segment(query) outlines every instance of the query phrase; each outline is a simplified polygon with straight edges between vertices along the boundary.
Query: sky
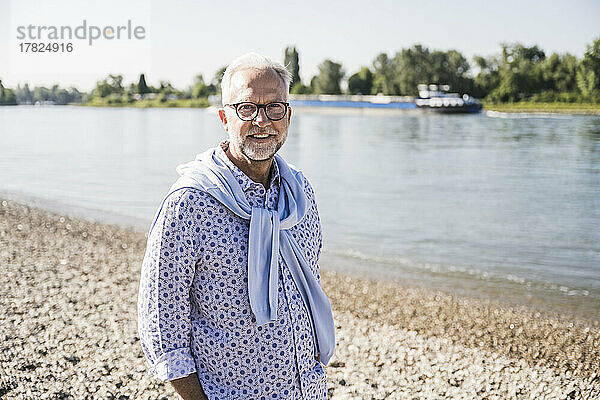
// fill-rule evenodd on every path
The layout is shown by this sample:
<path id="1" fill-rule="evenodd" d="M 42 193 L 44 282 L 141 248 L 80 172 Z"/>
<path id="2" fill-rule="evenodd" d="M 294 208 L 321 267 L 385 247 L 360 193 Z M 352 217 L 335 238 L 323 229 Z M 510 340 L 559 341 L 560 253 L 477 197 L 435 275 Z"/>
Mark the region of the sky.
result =
<path id="1" fill-rule="evenodd" d="M 501 43 L 520 42 L 526 45 L 539 45 L 547 54 L 568 52 L 581 57 L 590 43 L 600 36 L 600 0 L 546 1 L 455 1 L 351 0 L 340 1 L 306 0 L 299 2 L 273 1 L 126 0 L 0 0 L 0 78 L 5 86 L 14 87 L 18 84 L 75 86 L 82 90 L 91 90 L 97 81 L 112 73 L 124 74 L 125 83 L 136 82 L 140 73 L 145 73 L 149 84 L 156 85 L 163 79 L 182 89 L 190 85 L 196 75 L 202 74 L 208 82 L 217 70 L 238 56 L 253 50 L 282 62 L 285 47 L 295 45 L 300 55 L 300 76 L 307 83 L 325 58 L 340 62 L 348 75 L 370 65 L 377 54 L 384 52 L 391 54 L 417 43 L 438 50 L 457 49 L 470 59 L 475 55 L 489 55 L 499 52 Z M 42 30 L 42 40 L 35 37 L 19 38 L 18 27 L 67 26 L 74 30 L 86 20 L 86 39 L 59 40 L 48 38 L 48 30 Z M 44 53 L 23 52 L 22 47 L 31 42 L 73 44 L 73 50 Z M 128 38 L 124 29 L 120 39 L 114 38 L 117 26 L 128 26 L 143 28 L 143 38 Z M 90 26 L 114 35 L 112 40 L 100 38 L 89 44 Z"/>

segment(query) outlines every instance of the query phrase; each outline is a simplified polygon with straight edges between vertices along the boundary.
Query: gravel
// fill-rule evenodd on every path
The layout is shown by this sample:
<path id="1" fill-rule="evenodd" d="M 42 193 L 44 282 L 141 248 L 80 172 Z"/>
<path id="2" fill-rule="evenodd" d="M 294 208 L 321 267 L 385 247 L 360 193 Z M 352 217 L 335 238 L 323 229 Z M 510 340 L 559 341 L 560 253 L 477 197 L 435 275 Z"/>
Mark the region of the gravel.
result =
<path id="1" fill-rule="evenodd" d="M 598 322 L 545 313 L 536 310 L 459 297 L 426 289 L 355 278 L 331 272 L 324 266 L 321 281 L 333 304 L 337 343 L 336 353 L 327 367 L 329 394 L 331 399 L 504 399 L 508 398 L 555 399 L 600 399 L 600 327 Z M 171 386 L 149 378 L 137 334 L 136 307 L 139 273 L 146 242 L 145 234 L 132 229 L 74 218 L 34 208 L 12 201 L 0 199 L 0 261 L 3 277 L 0 293 L 0 399 L 175 399 Z"/>

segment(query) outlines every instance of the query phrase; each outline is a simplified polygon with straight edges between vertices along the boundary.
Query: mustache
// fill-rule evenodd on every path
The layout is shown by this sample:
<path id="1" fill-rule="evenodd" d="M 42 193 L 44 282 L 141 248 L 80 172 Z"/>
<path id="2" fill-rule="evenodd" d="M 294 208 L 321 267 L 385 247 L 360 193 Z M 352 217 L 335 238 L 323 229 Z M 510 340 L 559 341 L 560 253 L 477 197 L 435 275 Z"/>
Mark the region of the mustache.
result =
<path id="1" fill-rule="evenodd" d="M 257 126 L 254 126 L 249 129 L 247 133 L 248 135 L 252 135 L 260 133 L 264 133 L 272 135 L 278 135 L 279 133 L 277 130 L 272 127 L 268 126 L 262 128 Z"/>

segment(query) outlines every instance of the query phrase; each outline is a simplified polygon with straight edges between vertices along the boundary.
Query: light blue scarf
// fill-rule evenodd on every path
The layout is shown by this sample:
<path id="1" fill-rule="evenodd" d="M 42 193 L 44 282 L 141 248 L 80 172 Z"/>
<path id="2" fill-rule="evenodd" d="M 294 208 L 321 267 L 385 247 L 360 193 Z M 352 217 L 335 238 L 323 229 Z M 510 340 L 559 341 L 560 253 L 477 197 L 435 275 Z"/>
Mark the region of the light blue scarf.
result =
<path id="1" fill-rule="evenodd" d="M 248 291 L 251 308 L 259 325 L 277 320 L 278 286 L 278 262 L 280 254 L 289 269 L 311 318 L 311 326 L 316 347 L 315 354 L 320 354 L 320 361 L 326 365 L 333 354 L 335 345 L 334 326 L 330 302 L 312 272 L 300 248 L 288 230 L 302 220 L 309 206 L 304 189 L 304 178 L 301 172 L 292 168 L 277 153 L 274 158 L 280 173 L 281 182 L 277 210 L 271 211 L 264 208 L 250 206 L 240 185 L 225 162 L 218 157 L 216 147 L 196 156 L 195 160 L 177 167 L 177 171 L 181 176 L 170 189 L 168 193 L 185 188 L 194 188 L 205 191 L 241 218 L 250 220 L 248 254 Z"/>

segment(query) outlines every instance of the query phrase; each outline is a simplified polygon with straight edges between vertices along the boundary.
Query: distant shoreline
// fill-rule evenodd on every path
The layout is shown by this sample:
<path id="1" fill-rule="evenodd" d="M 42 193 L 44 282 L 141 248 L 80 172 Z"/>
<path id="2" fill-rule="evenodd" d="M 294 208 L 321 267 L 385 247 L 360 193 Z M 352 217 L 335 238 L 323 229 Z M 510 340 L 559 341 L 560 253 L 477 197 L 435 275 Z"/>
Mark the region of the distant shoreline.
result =
<path id="1" fill-rule="evenodd" d="M 206 108 L 210 106 L 207 99 L 202 98 L 198 99 L 180 99 L 166 100 L 162 101 L 158 99 L 150 99 L 138 100 L 131 102 L 120 102 L 110 103 L 108 101 L 99 101 L 99 99 L 93 99 L 85 103 L 74 103 L 69 105 L 74 105 L 98 107 L 121 107 L 144 108 Z"/>
<path id="2" fill-rule="evenodd" d="M 552 103 L 530 102 L 510 103 L 494 104 L 483 102 L 484 111 L 491 111 L 513 113 L 549 113 L 562 114 L 585 115 L 600 115 L 600 104 L 586 103 Z"/>
<path id="3" fill-rule="evenodd" d="M 483 102 L 483 112 L 489 111 L 509 113 L 531 113 L 585 115 L 600 115 L 600 104 L 586 103 L 551 103 L 529 102 L 496 104 Z M 110 104 L 101 102 L 73 103 L 66 104 L 72 106 L 121 108 L 125 107 L 134 108 L 209 108 L 211 105 L 201 99 L 180 99 L 161 102 L 157 100 L 143 100 L 130 103 L 116 103 Z M 353 111 L 361 111 L 364 109 L 358 108 L 354 109 L 348 108 L 336 108 L 332 107 L 328 110 Z M 304 107 L 295 108 L 312 112 L 316 108 Z M 384 114 L 398 110 L 377 110 L 379 114 Z M 411 113 L 419 110 L 410 110 Z"/>
<path id="4" fill-rule="evenodd" d="M 490 111 L 514 113 L 549 113 L 562 114 L 585 115 L 600 115 L 600 104 L 586 103 L 547 103 L 533 102 L 511 103 L 494 104 L 483 102 L 484 106 L 483 111 Z M 162 102 L 154 100 L 144 101 L 137 101 L 132 103 L 116 104 L 101 104 L 92 102 L 83 104 L 84 106 L 115 107 L 154 108 L 206 108 L 210 106 L 208 102 L 204 102 L 192 99 L 181 99 L 179 100 L 169 100 Z M 348 110 L 348 108 L 340 108 L 340 110 Z M 380 112 L 384 113 L 390 110 L 383 110 Z M 357 110 L 363 110 L 358 107 Z"/>

